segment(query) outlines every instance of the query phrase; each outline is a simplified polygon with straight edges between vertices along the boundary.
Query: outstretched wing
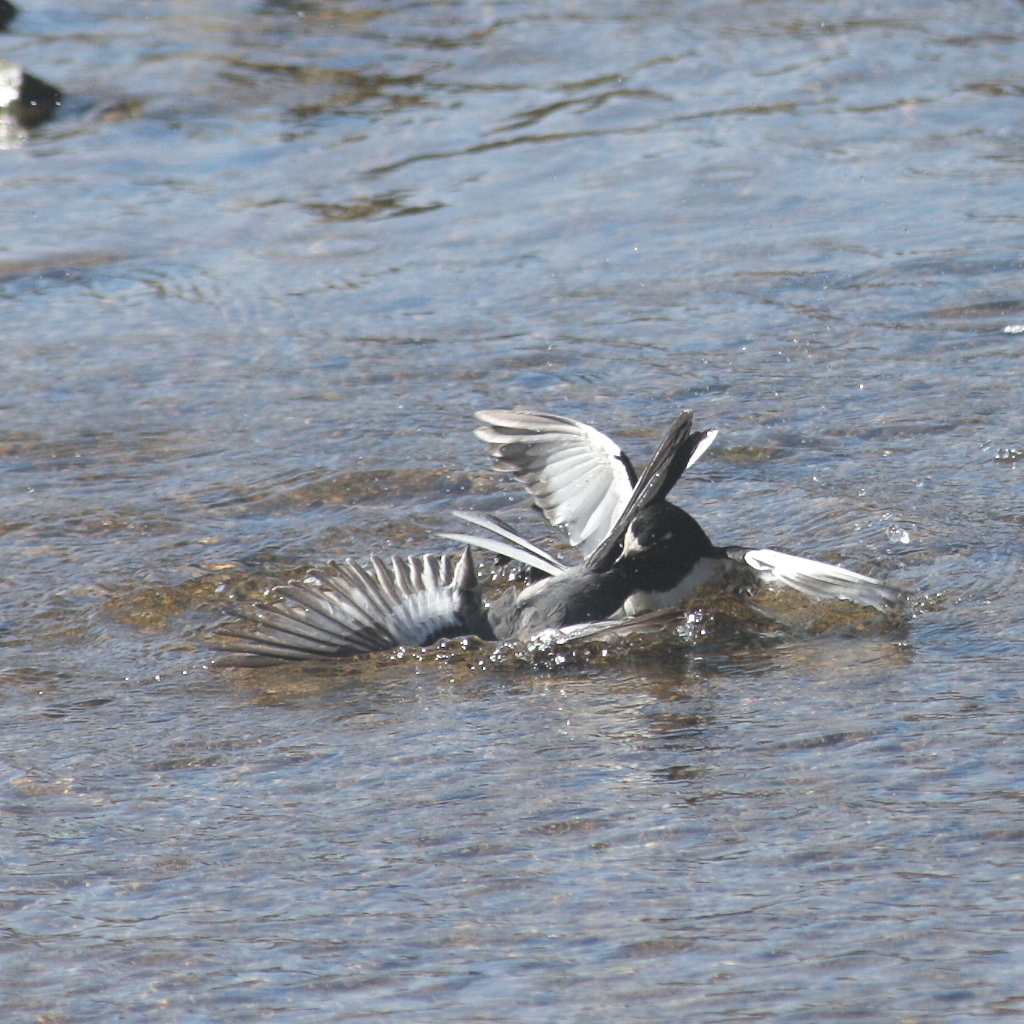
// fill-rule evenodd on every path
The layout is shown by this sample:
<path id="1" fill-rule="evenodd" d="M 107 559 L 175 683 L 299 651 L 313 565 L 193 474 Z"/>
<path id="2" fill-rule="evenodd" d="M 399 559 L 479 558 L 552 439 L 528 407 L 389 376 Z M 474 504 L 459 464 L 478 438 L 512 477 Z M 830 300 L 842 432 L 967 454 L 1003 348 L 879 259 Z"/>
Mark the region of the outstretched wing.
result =
<path id="1" fill-rule="evenodd" d="M 441 533 L 441 537 L 463 544 L 474 546 L 531 567 L 551 576 L 555 576 L 565 572 L 568 567 L 552 554 L 530 541 L 509 525 L 494 515 L 455 511 L 453 516 L 485 531 L 485 535 L 458 533 Z"/>
<path id="2" fill-rule="evenodd" d="M 810 597 L 820 599 L 846 600 L 884 612 L 893 611 L 909 598 L 907 592 L 883 583 L 873 578 L 837 566 L 768 549 L 729 548 L 729 557 L 745 564 L 755 571 L 760 578 L 768 582 L 780 582 Z"/>
<path id="3" fill-rule="evenodd" d="M 487 444 L 497 469 L 512 472 L 528 489 L 550 523 L 566 529 L 570 542 L 587 556 L 601 544 L 632 495 L 637 476 L 627 455 L 608 437 L 592 427 L 569 418 L 523 409 L 478 411 L 474 415 L 486 425 L 476 429 L 475 435 Z"/>
<path id="4" fill-rule="evenodd" d="M 387 650 L 403 645 L 425 646 L 441 638 L 489 633 L 479 595 L 471 552 L 467 548 L 461 555 L 396 557 L 388 564 L 374 557 L 368 569 L 351 560 L 309 573 L 303 580 L 273 589 L 270 601 L 239 609 L 239 621 L 220 628 L 213 645 L 229 655 L 218 660 L 220 665 L 255 666 L 322 657 L 339 657 Z"/>

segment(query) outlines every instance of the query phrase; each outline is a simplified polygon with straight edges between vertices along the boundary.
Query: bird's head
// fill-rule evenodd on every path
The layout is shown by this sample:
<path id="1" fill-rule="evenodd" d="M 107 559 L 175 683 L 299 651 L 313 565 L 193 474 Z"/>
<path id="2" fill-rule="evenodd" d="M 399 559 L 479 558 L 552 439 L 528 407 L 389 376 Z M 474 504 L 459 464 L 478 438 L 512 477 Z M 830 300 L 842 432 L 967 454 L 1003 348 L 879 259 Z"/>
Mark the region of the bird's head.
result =
<path id="1" fill-rule="evenodd" d="M 645 508 L 635 517 L 625 533 L 619 565 L 628 565 L 659 589 L 666 583 L 673 586 L 687 572 L 697 560 L 714 550 L 713 545 L 696 520 L 678 506 L 665 502 L 659 502 Z"/>

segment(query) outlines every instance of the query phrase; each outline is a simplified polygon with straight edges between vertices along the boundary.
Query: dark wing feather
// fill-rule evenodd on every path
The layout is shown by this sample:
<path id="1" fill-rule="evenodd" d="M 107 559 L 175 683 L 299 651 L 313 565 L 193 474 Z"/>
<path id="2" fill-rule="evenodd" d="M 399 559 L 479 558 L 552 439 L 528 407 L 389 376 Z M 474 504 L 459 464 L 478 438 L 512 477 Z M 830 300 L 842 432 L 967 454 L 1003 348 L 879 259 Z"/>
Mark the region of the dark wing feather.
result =
<path id="1" fill-rule="evenodd" d="M 691 433 L 692 413 L 685 411 L 677 417 L 635 486 L 628 500 L 600 544 L 586 558 L 586 564 L 599 571 L 604 569 L 618 556 L 623 536 L 638 512 L 656 502 L 664 500 L 685 470 L 695 463 L 715 438 L 717 431 Z"/>

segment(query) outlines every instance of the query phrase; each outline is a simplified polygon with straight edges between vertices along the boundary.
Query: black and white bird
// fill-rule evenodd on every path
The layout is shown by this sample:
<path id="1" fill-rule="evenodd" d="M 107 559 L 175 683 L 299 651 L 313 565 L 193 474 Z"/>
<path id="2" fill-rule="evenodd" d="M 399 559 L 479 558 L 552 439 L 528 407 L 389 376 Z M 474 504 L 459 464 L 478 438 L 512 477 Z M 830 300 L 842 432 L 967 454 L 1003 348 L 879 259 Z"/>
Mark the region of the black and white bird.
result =
<path id="1" fill-rule="evenodd" d="M 488 538 L 473 538 L 471 542 L 542 569 L 547 578 L 519 590 L 510 587 L 498 600 L 486 606 L 481 595 L 469 546 L 460 556 L 392 558 L 390 564 L 374 557 L 367 569 L 351 560 L 309 574 L 303 579 L 272 590 L 269 601 L 236 609 L 238 621 L 221 628 L 214 644 L 231 655 L 220 663 L 250 664 L 384 651 L 402 645 L 425 646 L 439 639 L 475 635 L 487 640 L 527 639 L 546 630 L 607 620 L 621 614 L 627 601 L 644 587 L 670 587 L 675 576 L 686 573 L 701 547 L 702 530 L 686 513 L 662 500 L 685 469 L 698 458 L 714 435 L 691 432 L 692 416 L 688 411 L 679 416 L 639 480 L 630 466 L 634 484 L 621 506 L 611 510 L 580 565 L 568 566 L 497 521 L 467 514 L 463 517 L 490 531 Z"/>
<path id="2" fill-rule="evenodd" d="M 457 516 L 485 534 L 443 533 L 444 537 L 467 545 L 461 555 L 396 557 L 388 564 L 375 557 L 367 569 L 350 560 L 271 591 L 271 601 L 239 610 L 240 622 L 222 628 L 217 645 L 232 656 L 221 663 L 254 664 L 381 651 L 403 645 L 425 646 L 439 639 L 475 635 L 487 640 L 528 639 L 547 632 L 626 619 L 681 605 L 702 585 L 723 577 L 730 567 L 788 585 L 812 597 L 842 599 L 889 612 L 904 598 L 902 591 L 850 570 L 768 549 L 715 546 L 692 516 L 666 498 L 683 473 L 699 459 L 715 438 L 717 431 L 692 432 L 692 415 L 686 411 L 676 419 L 645 470 L 639 477 L 624 451 L 598 430 L 565 417 L 519 409 L 477 412 L 484 425 L 475 433 L 488 444 L 497 469 L 512 472 L 527 488 L 550 523 L 564 528 L 583 559 L 570 566 L 494 517 L 457 511 Z M 489 604 L 482 598 L 470 549 L 473 545 L 539 570 L 546 577 L 519 590 L 511 587 Z"/>
<path id="3" fill-rule="evenodd" d="M 564 528 L 571 543 L 580 549 L 586 562 L 602 563 L 620 543 L 625 556 L 639 544 L 666 556 L 656 568 L 654 557 L 620 611 L 627 616 L 680 605 L 702 585 L 720 578 L 737 566 L 766 582 L 781 583 L 815 599 L 845 600 L 885 612 L 895 610 L 905 598 L 905 592 L 845 568 L 764 548 L 714 545 L 693 517 L 666 499 L 682 472 L 696 461 L 718 436 L 715 430 L 691 434 L 680 443 L 677 433 L 690 414 L 680 416 L 640 480 L 625 452 L 609 438 L 592 427 L 568 418 L 524 409 L 479 411 L 474 415 L 485 424 L 474 433 L 488 445 L 496 469 L 510 472 L 531 492 L 535 503 L 552 525 Z M 516 535 L 504 524 L 487 517 L 456 512 L 456 516 L 488 531 L 488 537 L 451 534 L 445 536 L 493 551 L 556 575 L 558 570 L 530 560 L 531 551 L 515 553 Z"/>

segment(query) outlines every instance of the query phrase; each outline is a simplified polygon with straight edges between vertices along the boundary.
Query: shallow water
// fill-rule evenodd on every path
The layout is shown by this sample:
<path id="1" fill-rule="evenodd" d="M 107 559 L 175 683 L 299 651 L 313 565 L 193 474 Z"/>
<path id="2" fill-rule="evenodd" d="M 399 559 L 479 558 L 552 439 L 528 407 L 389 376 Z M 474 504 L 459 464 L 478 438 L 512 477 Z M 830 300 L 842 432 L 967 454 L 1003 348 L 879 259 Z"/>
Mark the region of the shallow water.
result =
<path id="1" fill-rule="evenodd" d="M 1024 160 L 1024 6 L 1012 1 L 879 5 L 858 2 L 410 3 L 27 5 L 0 40 L 0 54 L 65 90 L 61 116 L 2 153 L 0 470 L 2 795 L 4 1020 L 17 1021 L 488 1020 L 515 1021 L 964 1020 L 1024 1016 L 1020 586 L 1024 428 L 1021 165 Z M 313 667 L 217 672 L 200 644 L 227 602 L 331 557 L 434 549 L 454 507 L 500 510 L 534 527 L 519 491 L 490 474 L 471 411 L 519 403 L 576 416 L 610 432 L 642 460 L 681 407 L 721 437 L 676 493 L 716 541 L 768 545 L 878 574 L 919 594 L 907 623 L 770 594 L 758 599 L 764 614 L 710 600 L 685 636 L 535 653 L 470 644 Z"/>

